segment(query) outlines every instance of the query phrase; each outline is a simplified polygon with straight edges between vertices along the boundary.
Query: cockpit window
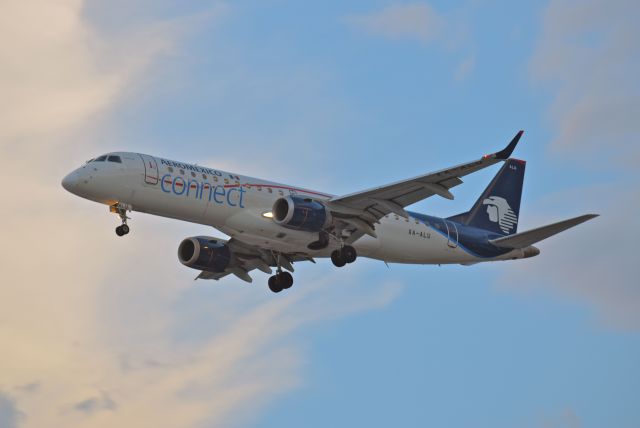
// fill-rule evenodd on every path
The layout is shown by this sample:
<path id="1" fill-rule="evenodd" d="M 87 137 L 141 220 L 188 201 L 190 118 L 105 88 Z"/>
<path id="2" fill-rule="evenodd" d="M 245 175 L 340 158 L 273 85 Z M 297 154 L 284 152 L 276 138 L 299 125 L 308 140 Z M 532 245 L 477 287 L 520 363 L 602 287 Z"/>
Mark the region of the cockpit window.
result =
<path id="1" fill-rule="evenodd" d="M 111 162 L 122 163 L 121 157 L 120 156 L 112 155 L 108 157 L 108 161 Z"/>
<path id="2" fill-rule="evenodd" d="M 93 161 L 95 162 L 102 162 L 106 160 L 107 156 L 105 155 L 101 156 L 100 156 Z"/>

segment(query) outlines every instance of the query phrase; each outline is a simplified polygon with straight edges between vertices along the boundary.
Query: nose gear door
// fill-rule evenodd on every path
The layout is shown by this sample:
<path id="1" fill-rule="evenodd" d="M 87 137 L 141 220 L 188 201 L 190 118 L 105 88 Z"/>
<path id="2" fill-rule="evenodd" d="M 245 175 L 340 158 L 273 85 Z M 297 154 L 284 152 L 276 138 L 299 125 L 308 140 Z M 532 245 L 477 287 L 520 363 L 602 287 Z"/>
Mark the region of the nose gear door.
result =
<path id="1" fill-rule="evenodd" d="M 144 165 L 145 173 L 145 183 L 149 184 L 154 185 L 158 184 L 159 180 L 159 175 L 158 166 L 156 161 L 154 157 L 148 155 L 140 154 L 140 156 Z"/>

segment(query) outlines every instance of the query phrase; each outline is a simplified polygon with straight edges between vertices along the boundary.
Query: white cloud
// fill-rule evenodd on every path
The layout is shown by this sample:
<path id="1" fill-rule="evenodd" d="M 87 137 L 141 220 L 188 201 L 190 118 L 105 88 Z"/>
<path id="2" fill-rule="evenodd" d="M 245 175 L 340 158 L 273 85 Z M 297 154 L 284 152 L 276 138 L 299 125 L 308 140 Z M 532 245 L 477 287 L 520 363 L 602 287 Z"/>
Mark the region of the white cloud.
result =
<path id="1" fill-rule="evenodd" d="M 633 213 L 640 211 L 640 200 L 637 196 L 638 177 L 625 174 L 625 163 L 634 165 L 640 158 L 640 150 L 635 142 L 640 131 L 640 93 L 636 81 L 640 71 L 640 51 L 637 44 L 640 34 L 636 24 L 640 14 L 638 2 L 593 0 L 588 2 L 551 0 L 542 20 L 542 33 L 531 63 L 533 77 L 537 83 L 543 83 L 554 92 L 554 100 L 548 112 L 554 131 L 551 146 L 554 155 L 565 158 L 573 164 L 581 162 L 590 169 L 596 168 L 609 171 L 607 183 L 568 187 L 535 202 L 535 212 L 528 214 L 527 218 L 537 218 L 536 225 L 588 212 L 600 213 L 601 217 L 539 244 L 542 252 L 539 257 L 511 265 L 510 274 L 502 280 L 504 286 L 561 295 L 570 300 L 580 302 L 591 308 L 604 323 L 616 328 L 637 330 L 640 326 L 640 290 L 637 286 L 635 231 L 640 230 L 640 221 Z"/>
<path id="2" fill-rule="evenodd" d="M 597 211 L 601 216 L 583 225 L 540 243 L 541 254 L 537 257 L 523 262 L 515 262 L 509 265 L 509 272 L 501 281 L 501 286 L 511 290 L 519 289 L 530 293 L 544 291 L 584 304 L 593 309 L 600 321 L 613 328 L 637 330 L 640 326 L 640 290 L 637 286 L 636 251 L 636 236 L 628 231 L 640 231 L 640 219 L 630 213 L 640 211 L 640 200 L 632 197 L 633 189 L 625 186 L 615 189 L 608 185 L 601 185 L 570 189 L 553 193 L 535 203 L 535 212 L 526 214 L 529 224 L 541 225 L 583 213 Z"/>
<path id="3" fill-rule="evenodd" d="M 637 84 L 637 77 L 640 73 L 640 47 L 636 41 L 640 38 L 640 29 L 637 24 L 640 14 L 640 3 L 630 0 L 607 1 L 603 0 L 581 1 L 553 0 L 547 8 L 543 20 L 542 33 L 531 65 L 533 78 L 555 89 L 555 99 L 549 113 L 550 120 L 557 132 L 552 145 L 553 150 L 578 155 L 593 165 L 599 166 L 608 161 L 620 161 L 633 165 L 640 161 L 640 151 L 635 141 L 640 131 L 640 88 Z"/>
<path id="4" fill-rule="evenodd" d="M 371 34 L 392 39 L 411 39 L 420 41 L 424 43 L 430 42 L 439 37 L 445 26 L 445 19 L 427 3 L 410 3 L 408 4 L 398 4 L 389 6 L 379 11 L 357 16 L 350 17 L 349 22 L 357 28 L 362 29 Z"/>
<path id="5" fill-rule="evenodd" d="M 582 425 L 581 419 L 572 408 L 566 408 L 552 415 L 545 415 L 541 418 L 540 422 L 537 426 L 541 428 L 580 428 Z"/>
<path id="6" fill-rule="evenodd" d="M 462 81 L 468 78 L 475 68 L 476 62 L 475 55 L 471 54 L 465 58 L 459 63 L 454 72 L 454 78 L 458 81 Z"/>
<path id="7" fill-rule="evenodd" d="M 49 426 L 82 427 L 145 426 L 154 427 L 224 426 L 241 423 L 255 416 L 263 405 L 301 382 L 302 351 L 297 347 L 294 332 L 307 324 L 386 304 L 399 289 L 392 284 L 354 290 L 352 285 L 330 286 L 338 280 L 331 275 L 322 281 L 306 280 L 284 295 L 272 296 L 265 287 L 248 286 L 231 278 L 220 284 L 193 282 L 194 273 L 176 263 L 175 250 L 181 237 L 204 232 L 201 227 L 136 214 L 132 222 L 133 232 L 124 239 L 117 239 L 112 231 L 118 220 L 103 207 L 74 197 L 63 190 L 59 180 L 87 154 L 103 151 L 92 138 L 109 125 L 109 113 L 136 93 L 146 70 L 194 21 L 167 24 L 154 22 L 135 27 L 135 34 L 97 33 L 84 17 L 82 0 L 53 1 L 6 1 L 0 19 L 0 63 L 0 91 L 7 94 L 0 102 L 0 152 L 4 161 L 0 174 L 5 185 L 0 213 L 3 220 L 3 244 L 0 255 L 3 285 L 0 289 L 0 368 L 0 388 L 8 395 L 0 397 L 0 422 L 25 428 Z"/>
<path id="8" fill-rule="evenodd" d="M 15 145 L 13 141 L 28 141 L 30 150 L 46 150 L 50 135 L 56 137 L 78 127 L 114 102 L 114 97 L 120 95 L 124 85 L 160 50 L 166 48 L 167 37 L 157 34 L 143 36 L 143 32 L 127 34 L 128 39 L 118 47 L 95 35 L 82 19 L 83 0 L 66 0 L 57 2 L 8 0 L 3 3 L 3 12 L 0 18 L 2 41 L 0 45 L 0 56 L 3 65 L 0 69 L 0 91 L 3 95 L 0 101 L 0 126 L 1 148 L 9 155 L 25 148 L 25 144 Z M 125 48 L 137 49 L 137 56 L 133 54 Z"/>

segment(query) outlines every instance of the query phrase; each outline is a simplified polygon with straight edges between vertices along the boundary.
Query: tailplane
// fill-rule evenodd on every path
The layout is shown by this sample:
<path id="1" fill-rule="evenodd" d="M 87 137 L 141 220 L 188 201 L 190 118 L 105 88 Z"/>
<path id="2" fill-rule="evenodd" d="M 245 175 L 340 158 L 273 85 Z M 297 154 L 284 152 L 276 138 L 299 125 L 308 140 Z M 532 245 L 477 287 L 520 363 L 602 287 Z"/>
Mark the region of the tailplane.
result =
<path id="1" fill-rule="evenodd" d="M 515 159 L 508 159 L 496 175 L 469 212 L 452 217 L 449 219 L 471 226 L 483 229 L 503 235 L 510 235 L 517 232 L 517 228 L 526 162 Z"/>
<path id="2" fill-rule="evenodd" d="M 521 249 L 525 248 L 536 243 L 568 229 L 599 216 L 596 214 L 587 214 L 581 216 L 555 223 L 512 235 L 495 239 L 488 241 L 493 245 L 504 248 Z"/>

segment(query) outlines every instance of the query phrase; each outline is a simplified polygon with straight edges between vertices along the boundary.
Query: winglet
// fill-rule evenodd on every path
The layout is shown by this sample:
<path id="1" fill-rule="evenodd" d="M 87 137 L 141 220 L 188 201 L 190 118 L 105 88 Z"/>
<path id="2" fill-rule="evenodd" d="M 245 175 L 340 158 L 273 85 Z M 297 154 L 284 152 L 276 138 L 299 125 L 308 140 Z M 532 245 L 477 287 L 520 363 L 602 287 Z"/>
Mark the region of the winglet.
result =
<path id="1" fill-rule="evenodd" d="M 520 130 L 514 137 L 505 149 L 495 153 L 494 155 L 496 159 L 504 160 L 508 159 L 511 155 L 523 134 L 524 130 Z"/>

